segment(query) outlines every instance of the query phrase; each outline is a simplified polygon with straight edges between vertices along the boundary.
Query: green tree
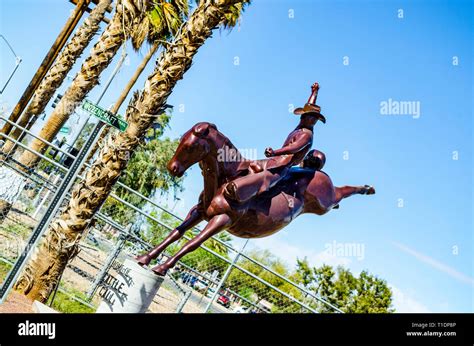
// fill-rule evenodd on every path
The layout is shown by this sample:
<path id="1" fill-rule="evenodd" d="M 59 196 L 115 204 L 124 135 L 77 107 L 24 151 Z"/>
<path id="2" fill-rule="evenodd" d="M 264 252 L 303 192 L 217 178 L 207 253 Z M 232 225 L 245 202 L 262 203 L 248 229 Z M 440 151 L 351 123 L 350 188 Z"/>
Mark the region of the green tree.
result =
<path id="1" fill-rule="evenodd" d="M 142 233 L 142 238 L 150 244 L 155 245 L 162 241 L 170 232 L 170 229 L 155 221 L 147 219 L 147 225 L 146 229 Z M 161 211 L 154 210 L 150 214 L 164 224 L 168 226 L 173 229 L 177 227 L 181 222 L 168 213 Z"/>
<path id="2" fill-rule="evenodd" d="M 220 258 L 219 258 L 202 248 L 199 248 L 194 251 L 190 253 L 183 257 L 180 261 L 181 262 L 199 272 L 204 273 L 206 272 L 211 273 L 216 270 L 219 272 L 219 276 L 222 276 L 228 266 L 227 262 Z M 178 250 L 180 246 L 175 246 L 174 250 Z"/>
<path id="3" fill-rule="evenodd" d="M 170 175 L 167 170 L 166 165 L 174 154 L 178 144 L 178 140 L 163 139 L 159 139 L 169 122 L 171 116 L 168 114 L 162 114 L 158 120 L 162 125 L 156 133 L 150 132 L 148 138 L 152 139 L 142 144 L 134 154 L 130 160 L 127 168 L 121 176 L 119 181 L 150 199 L 156 193 L 164 194 L 170 192 L 175 194 L 182 190 L 182 178 L 177 178 Z M 115 220 L 123 225 L 133 223 L 136 219 L 138 213 L 114 198 L 109 197 L 102 208 L 102 212 L 110 216 Z M 115 194 L 122 199 L 138 208 L 143 207 L 147 202 L 142 198 L 122 187 L 118 186 L 113 190 Z"/>
<path id="4" fill-rule="evenodd" d="M 367 271 L 362 271 L 356 283 L 356 298 L 353 303 L 348 308 L 348 312 L 362 313 L 361 312 L 375 313 L 394 312 L 394 309 L 391 307 L 392 303 L 392 294 L 391 289 L 387 286 L 386 281 L 369 274 Z"/>
<path id="5" fill-rule="evenodd" d="M 226 284 L 232 291 L 245 293 L 245 297 L 257 304 L 263 300 L 270 302 L 273 306 L 272 312 L 292 312 L 299 311 L 299 305 L 283 295 L 269 288 L 264 282 L 268 283 L 286 293 L 296 299 L 301 299 L 301 294 L 299 289 L 251 260 L 246 259 L 239 262 L 239 266 L 263 280 L 262 282 L 237 268 L 232 271 Z M 284 277 L 289 277 L 291 273 L 285 263 L 279 258 L 267 250 L 253 250 L 248 253 L 248 256 L 260 263 L 264 264 L 268 268 Z"/>
<path id="6" fill-rule="evenodd" d="M 205 246 L 211 250 L 227 258 L 228 258 L 228 248 L 226 245 L 222 244 L 222 242 L 226 243 L 230 246 L 232 238 L 227 232 L 222 232 L 204 242 L 204 246 Z M 193 236 L 197 235 L 199 233 L 197 232 L 193 232 Z"/>
<path id="7" fill-rule="evenodd" d="M 313 268 L 314 280 L 312 284 L 312 291 L 328 302 L 336 306 L 346 313 L 382 313 L 393 312 L 392 303 L 392 292 L 385 281 L 371 274 L 366 271 L 362 271 L 359 277 L 354 276 L 349 270 L 339 266 L 335 271 L 330 265 L 321 265 L 323 266 Z M 325 304 L 321 303 L 317 303 L 317 311 L 324 313 L 334 312 L 334 310 Z"/>
<path id="8" fill-rule="evenodd" d="M 297 267 L 296 271 L 292 277 L 294 281 L 301 283 L 305 288 L 309 288 L 309 287 L 314 280 L 314 275 L 312 269 L 309 264 L 307 259 L 306 256 L 303 260 L 297 259 Z"/>
<path id="9" fill-rule="evenodd" d="M 211 273 L 216 270 L 219 272 L 219 276 L 223 275 L 228 265 L 226 261 L 222 259 L 202 248 L 199 248 L 188 254 L 181 259 L 181 262 L 200 272 L 207 272 Z M 225 258 L 229 259 L 227 247 L 212 237 L 203 244 L 203 245 L 209 249 L 217 253 Z M 231 238 L 227 233 L 223 232 L 216 235 L 215 237 L 223 242 L 230 244 Z M 174 246 L 170 252 L 173 254 L 188 240 L 181 240 L 178 245 Z M 187 236 L 193 237 L 199 232 L 195 229 L 187 232 Z"/>
<path id="10" fill-rule="evenodd" d="M 394 312 L 391 306 L 392 300 L 392 293 L 385 281 L 364 271 L 357 278 L 349 270 L 341 267 L 334 269 L 327 264 L 320 267 L 311 267 L 306 258 L 302 260 L 297 259 L 296 268 L 292 273 L 282 260 L 267 250 L 262 251 L 254 250 L 249 253 L 249 256 L 283 277 L 287 278 L 313 292 L 326 301 L 348 313 L 377 313 Z M 246 298 L 257 303 L 264 299 L 273 305 L 272 312 L 303 312 L 307 311 L 291 299 L 269 288 L 266 284 L 261 282 L 238 269 L 234 269 L 231 274 L 226 284 L 232 291 L 246 293 Z M 297 287 L 257 264 L 249 260 L 239 261 L 240 266 L 288 295 L 322 313 L 334 313 L 334 309 L 326 304 L 312 299 Z"/>

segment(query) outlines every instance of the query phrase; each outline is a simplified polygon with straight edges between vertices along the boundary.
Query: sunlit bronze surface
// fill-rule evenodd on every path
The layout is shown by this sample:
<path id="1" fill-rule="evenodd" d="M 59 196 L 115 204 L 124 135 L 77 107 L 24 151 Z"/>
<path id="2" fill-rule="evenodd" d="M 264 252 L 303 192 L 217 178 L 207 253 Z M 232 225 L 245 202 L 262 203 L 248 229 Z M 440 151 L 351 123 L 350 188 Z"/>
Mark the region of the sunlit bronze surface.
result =
<path id="1" fill-rule="evenodd" d="M 243 158 L 228 138 L 218 131 L 214 124 L 203 122 L 197 124 L 184 134 L 176 151 L 168 166 L 170 173 L 176 176 L 182 176 L 186 170 L 198 162 L 204 178 L 204 190 L 201 194 L 198 203 L 191 209 L 183 223 L 170 233 L 166 239 L 151 251 L 137 258 L 139 264 L 146 265 L 160 254 L 167 246 L 181 238 L 186 231 L 205 219 L 208 223 L 201 233 L 182 247 L 173 257 L 152 269 L 157 274 L 164 275 L 181 257 L 197 248 L 210 237 L 224 230 L 236 236 L 244 238 L 256 238 L 268 236 L 282 229 L 298 216 L 304 213 L 322 215 L 334 208 L 338 208 L 340 200 L 355 194 L 375 194 L 374 188 L 368 185 L 335 187 L 327 174 L 321 171 L 326 160 L 324 154 L 317 150 L 310 150 L 313 139 L 313 128 L 317 120 L 326 121 L 320 113 L 320 107 L 315 104 L 319 86 L 316 82 L 312 87 L 312 93 L 305 107 L 296 109 L 295 114 L 301 114 L 300 123 L 288 136 L 281 149 L 275 150 L 268 148 L 264 151 L 267 159 L 254 161 Z M 223 159 L 219 154 L 222 150 L 226 152 L 234 152 L 239 160 Z"/>

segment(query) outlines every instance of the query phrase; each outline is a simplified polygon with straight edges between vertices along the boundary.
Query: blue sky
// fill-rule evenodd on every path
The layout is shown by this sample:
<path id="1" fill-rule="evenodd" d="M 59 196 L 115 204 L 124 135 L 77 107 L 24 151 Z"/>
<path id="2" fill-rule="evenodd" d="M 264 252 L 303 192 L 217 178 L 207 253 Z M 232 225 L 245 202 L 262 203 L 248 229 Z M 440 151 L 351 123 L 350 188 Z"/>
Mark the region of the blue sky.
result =
<path id="1" fill-rule="evenodd" d="M 318 123 L 315 130 L 314 147 L 324 151 L 327 157 L 325 169 L 336 185 L 373 184 L 378 192 L 373 196 L 355 196 L 343 201 L 340 208 L 324 216 L 302 215 L 284 230 L 272 237 L 251 241 L 249 246 L 270 249 L 293 266 L 296 257 L 307 256 L 312 264 L 342 264 L 357 273 L 364 269 L 385 279 L 394 289 L 396 307 L 401 311 L 474 312 L 472 169 L 472 42 L 473 34 L 472 1 L 360 1 L 260 0 L 253 3 L 244 14 L 240 26 L 231 32 L 216 32 L 199 51 L 191 68 L 168 99 L 175 109 L 168 137 L 178 137 L 198 121 L 211 121 L 240 148 L 257 150 L 260 158 L 266 146 L 279 147 L 299 119 L 288 110 L 306 103 L 311 83 L 318 81 L 321 85 L 318 102 L 327 118 L 327 124 Z M 73 6 L 65 1 L 6 0 L 1 2 L 0 33 L 6 37 L 23 60 L 21 67 L 1 98 L 3 104 L 14 105 L 60 30 Z M 145 48 L 137 54 L 127 47 L 130 59 L 113 82 L 101 104 L 106 107 L 113 103 L 145 52 Z M 196 166 L 189 171 L 176 211 L 182 215 L 194 204 L 202 187 L 201 174 Z M 420 106 L 420 115 L 381 115 L 381 102 L 389 101 L 411 101 Z M 327 244 L 356 243 L 364 247 L 363 257 L 335 256 L 328 253 Z M 1 84 L 13 64 L 13 60 L 1 42 Z M 88 97 L 94 101 L 101 89 L 99 85 Z M 141 89 L 151 63 L 136 86 Z M 106 80 L 113 69 L 116 59 L 101 79 Z"/>

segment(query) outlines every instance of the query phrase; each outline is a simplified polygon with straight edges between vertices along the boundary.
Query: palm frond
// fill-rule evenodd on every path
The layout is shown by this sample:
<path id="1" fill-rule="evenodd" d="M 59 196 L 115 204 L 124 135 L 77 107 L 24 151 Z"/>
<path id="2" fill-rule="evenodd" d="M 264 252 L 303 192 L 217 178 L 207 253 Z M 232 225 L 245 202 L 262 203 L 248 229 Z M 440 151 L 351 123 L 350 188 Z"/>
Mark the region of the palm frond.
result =
<path id="1" fill-rule="evenodd" d="M 136 24 L 131 33 L 131 39 L 132 45 L 135 50 L 138 50 L 142 45 L 145 40 L 149 34 L 150 30 L 150 20 L 149 16 L 145 16 L 140 22 Z"/>
<path id="2" fill-rule="evenodd" d="M 181 15 L 184 19 L 185 18 L 188 16 L 189 12 L 189 4 L 188 0 L 171 0 L 171 3 L 177 10 Z"/>
<path id="3" fill-rule="evenodd" d="M 224 29 L 233 30 L 231 29 L 240 23 L 240 19 L 243 12 L 244 12 L 245 8 L 246 5 L 250 4 L 251 0 L 247 0 L 233 5 L 229 7 L 229 9 L 225 12 L 224 16 L 224 20 L 220 23 Z"/>
<path id="4" fill-rule="evenodd" d="M 163 12 L 164 16 L 167 26 L 167 30 L 171 33 L 175 33 L 178 29 L 180 25 L 180 18 L 178 12 L 172 3 L 162 3 Z"/>
<path id="5" fill-rule="evenodd" d="M 153 7 L 148 13 L 149 23 L 147 39 L 150 44 L 154 43 L 157 40 L 167 40 L 176 33 L 186 18 L 188 9 L 188 0 L 173 0 L 169 2 L 165 1 L 157 2 L 159 1 L 153 2 Z"/>
<path id="6" fill-rule="evenodd" d="M 165 27 L 165 22 L 164 18 L 163 9 L 161 6 L 155 5 L 152 10 L 148 12 L 148 16 L 154 32 L 158 33 L 163 31 Z"/>

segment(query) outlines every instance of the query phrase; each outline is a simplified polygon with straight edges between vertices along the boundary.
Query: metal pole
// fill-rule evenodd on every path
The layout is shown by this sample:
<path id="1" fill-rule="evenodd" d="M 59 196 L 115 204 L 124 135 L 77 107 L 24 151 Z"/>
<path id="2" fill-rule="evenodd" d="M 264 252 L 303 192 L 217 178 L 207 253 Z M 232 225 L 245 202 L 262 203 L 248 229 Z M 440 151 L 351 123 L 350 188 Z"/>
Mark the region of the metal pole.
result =
<path id="1" fill-rule="evenodd" d="M 53 304 L 60 285 L 60 280 L 61 282 L 64 272 L 65 271 L 63 271 L 60 276 L 57 282 L 53 291 L 53 293 L 49 303 L 49 307 L 52 307 Z"/>
<path id="2" fill-rule="evenodd" d="M 2 94 L 13 77 L 22 61 L 21 57 L 18 56 L 15 52 L 12 47 L 4 36 L 0 34 L 0 38 L 2 38 L 5 42 L 13 54 L 15 58 L 15 67 L 8 78 L 3 87 L 0 91 L 0 94 Z"/>
<path id="3" fill-rule="evenodd" d="M 38 213 L 39 213 L 43 206 L 45 204 L 51 193 L 51 191 L 48 191 L 45 197 L 43 198 L 33 214 L 32 217 L 33 218 L 35 219 Z M 59 174 L 54 178 L 53 183 L 54 184 L 56 184 L 59 180 L 61 176 Z"/>
<path id="4" fill-rule="evenodd" d="M 0 94 L 2 94 L 9 83 L 13 77 L 22 61 L 22 59 L 18 57 L 16 60 L 16 64 L 14 69 L 13 70 L 5 83 L 5 84 L 1 91 L 0 89 Z"/>
<path id="5" fill-rule="evenodd" d="M 120 234 L 119 239 L 116 243 L 112 251 L 109 255 L 106 261 L 99 272 L 94 281 L 91 288 L 87 294 L 88 298 L 88 301 L 91 301 L 97 289 L 103 280 L 110 267 L 115 259 L 117 258 L 125 244 L 126 239 L 127 241 L 131 225 L 129 227 L 125 228 L 125 232 Z"/>
<path id="6" fill-rule="evenodd" d="M 38 191 L 36 196 L 31 203 L 36 209 L 39 204 L 40 202 L 41 195 L 46 188 L 47 190 L 46 183 L 42 182 L 41 185 L 40 189 Z M 52 177 L 53 179 L 55 178 L 55 174 L 53 173 L 56 173 L 58 169 L 55 167 L 53 172 L 51 172 L 46 180 L 47 181 L 49 181 Z M 31 180 L 34 182 L 35 182 L 35 180 Z M 34 213 L 32 217 L 34 218 Z"/>
<path id="7" fill-rule="evenodd" d="M 232 269 L 238 260 L 241 254 L 247 245 L 249 240 L 248 238 L 241 249 L 234 258 L 232 262 L 231 262 L 215 290 L 215 291 L 206 308 L 204 311 L 205 313 L 209 312 L 210 309 L 214 301 L 219 293 L 219 291 L 222 287 L 224 283 L 227 279 Z"/>
<path id="8" fill-rule="evenodd" d="M 190 298 L 192 292 L 189 290 L 187 291 L 186 291 L 185 295 L 181 301 L 180 302 L 176 310 L 176 313 L 181 313 L 186 303 L 189 299 L 189 296 Z"/>
<path id="9" fill-rule="evenodd" d="M 84 162 L 91 150 L 96 138 L 97 138 L 101 131 L 104 123 L 100 121 L 95 127 L 95 128 L 71 166 L 71 167 L 56 192 L 44 215 L 37 225 L 27 243 L 25 250 L 22 252 L 5 279 L 1 288 L 0 289 L 0 303 L 4 302 L 9 292 L 18 278 L 32 252 L 31 250 L 37 246 L 39 241 L 59 209 L 63 200 L 66 198 L 67 192 L 73 185 Z"/>
<path id="10" fill-rule="evenodd" d="M 105 86 L 98 98 L 95 104 L 99 104 L 106 92 L 111 83 L 119 71 L 125 60 L 127 56 L 127 53 L 125 49 L 122 49 L 122 53 L 120 59 L 117 64 L 108 80 L 107 81 Z"/>

